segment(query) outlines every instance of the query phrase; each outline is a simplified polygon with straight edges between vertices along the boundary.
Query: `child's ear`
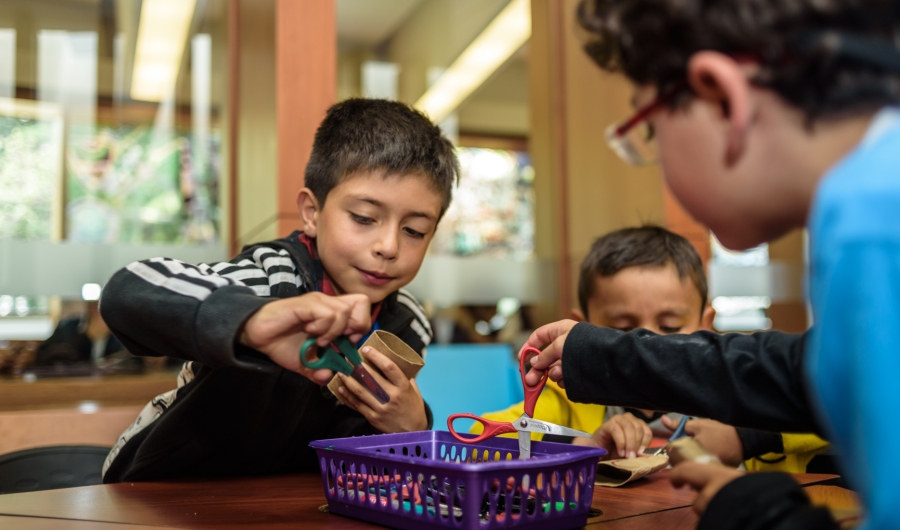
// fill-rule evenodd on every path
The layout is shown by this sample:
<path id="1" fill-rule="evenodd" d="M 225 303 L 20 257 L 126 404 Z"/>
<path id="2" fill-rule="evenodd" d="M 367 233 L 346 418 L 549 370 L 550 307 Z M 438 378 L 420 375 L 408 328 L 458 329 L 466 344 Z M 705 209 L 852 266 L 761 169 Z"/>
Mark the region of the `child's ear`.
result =
<path id="1" fill-rule="evenodd" d="M 587 321 L 586 317 L 580 309 L 574 309 L 574 307 L 571 311 L 571 318 L 576 321 L 580 322 L 584 322 Z"/>
<path id="2" fill-rule="evenodd" d="M 727 123 L 725 163 L 730 167 L 734 166 L 747 150 L 748 133 L 753 113 L 750 90 L 751 86 L 741 65 L 731 57 L 716 51 L 702 51 L 694 54 L 688 64 L 688 80 L 691 87 L 700 99 L 720 106 L 722 110 L 722 117 Z"/>
<path id="3" fill-rule="evenodd" d="M 297 206 L 301 219 L 303 232 L 309 237 L 313 238 L 317 237 L 317 220 L 320 207 L 316 198 L 312 191 L 308 188 L 304 187 L 298 193 L 296 201 Z"/>
<path id="4" fill-rule="evenodd" d="M 704 330 L 713 331 L 713 324 L 716 313 L 715 309 L 710 305 L 712 304 L 707 304 L 701 316 L 700 329 Z"/>

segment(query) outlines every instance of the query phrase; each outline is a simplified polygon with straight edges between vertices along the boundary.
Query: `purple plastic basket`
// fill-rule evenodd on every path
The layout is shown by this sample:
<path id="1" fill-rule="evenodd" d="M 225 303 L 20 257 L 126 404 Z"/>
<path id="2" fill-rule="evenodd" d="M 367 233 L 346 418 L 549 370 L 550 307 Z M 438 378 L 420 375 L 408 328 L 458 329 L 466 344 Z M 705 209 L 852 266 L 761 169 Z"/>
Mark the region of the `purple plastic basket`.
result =
<path id="1" fill-rule="evenodd" d="M 404 529 L 439 528 L 475 529 L 516 528 L 568 529 L 584 527 L 592 499 L 596 461 L 606 452 L 602 449 L 546 442 L 532 442 L 532 459 L 518 460 L 518 440 L 498 437 L 475 444 L 460 443 L 446 431 L 420 431 L 416 432 L 321 440 L 310 444 L 317 451 L 323 484 L 330 512 L 391 527 Z"/>

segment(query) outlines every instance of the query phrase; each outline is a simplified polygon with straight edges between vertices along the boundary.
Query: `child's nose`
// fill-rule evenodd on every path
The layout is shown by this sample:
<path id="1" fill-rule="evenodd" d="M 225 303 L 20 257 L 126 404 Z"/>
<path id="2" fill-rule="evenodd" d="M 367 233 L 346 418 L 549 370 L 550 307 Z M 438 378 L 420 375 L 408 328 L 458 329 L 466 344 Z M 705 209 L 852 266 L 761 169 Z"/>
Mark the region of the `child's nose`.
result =
<path id="1" fill-rule="evenodd" d="M 394 259 L 398 252 L 399 240 L 396 230 L 388 229 L 382 231 L 374 246 L 374 250 L 377 255 L 385 259 Z"/>

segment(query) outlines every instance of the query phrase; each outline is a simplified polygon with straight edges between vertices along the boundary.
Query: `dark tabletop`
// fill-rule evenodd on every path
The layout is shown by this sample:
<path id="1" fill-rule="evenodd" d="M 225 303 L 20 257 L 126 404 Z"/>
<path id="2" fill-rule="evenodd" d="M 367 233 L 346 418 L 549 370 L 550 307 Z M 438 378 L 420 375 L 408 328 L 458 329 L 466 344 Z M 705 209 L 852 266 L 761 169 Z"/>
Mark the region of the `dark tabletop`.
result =
<path id="1" fill-rule="evenodd" d="M 318 528 L 341 529 L 373 528 L 368 524 L 331 514 L 322 508 L 326 503 L 319 474 L 262 477 L 125 483 L 16 494 L 0 495 L 0 527 L 27 530 L 70 528 L 74 530 L 138 530 L 164 527 L 190 529 L 273 529 Z M 587 525 L 616 530 L 648 528 L 693 529 L 697 519 L 690 507 L 694 495 L 690 490 L 673 488 L 668 479 L 668 471 L 663 471 L 620 488 L 595 487 L 592 506 L 603 511 L 602 515 L 590 518 Z M 822 484 L 835 480 L 833 475 L 795 475 L 802 484 Z"/>

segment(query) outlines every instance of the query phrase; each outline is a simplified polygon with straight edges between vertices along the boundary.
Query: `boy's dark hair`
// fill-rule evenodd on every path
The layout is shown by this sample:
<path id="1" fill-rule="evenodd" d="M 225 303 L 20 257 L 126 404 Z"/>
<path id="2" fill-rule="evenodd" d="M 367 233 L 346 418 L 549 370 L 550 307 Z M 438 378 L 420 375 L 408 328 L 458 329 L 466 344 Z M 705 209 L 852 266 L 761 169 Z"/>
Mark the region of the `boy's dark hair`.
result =
<path id="1" fill-rule="evenodd" d="M 692 54 L 701 50 L 714 50 L 736 57 L 749 57 L 760 63 L 761 71 L 752 82 L 774 91 L 805 112 L 808 121 L 823 116 L 869 111 L 900 100 L 900 2 L 893 0 L 582 0 L 578 10 L 578 22 L 588 33 L 584 49 L 601 68 L 622 72 L 637 83 L 654 85 L 662 92 L 685 80 L 688 61 Z"/>
<path id="2" fill-rule="evenodd" d="M 305 171 L 305 186 L 311 190 L 320 204 L 324 205 L 328 193 L 346 177 L 361 171 L 382 171 L 386 174 L 400 174 L 422 173 L 427 176 L 432 186 L 442 197 L 441 216 L 450 205 L 453 184 L 458 180 L 460 169 L 453 145 L 441 133 L 440 129 L 421 113 L 402 103 L 385 100 L 355 98 L 343 101 L 330 107 L 325 118 L 317 130 L 310 158 Z"/>
<path id="3" fill-rule="evenodd" d="M 628 267 L 635 266 L 664 266 L 671 263 L 677 270 L 680 279 L 690 277 L 701 298 L 701 311 L 706 305 L 708 294 L 707 283 L 702 261 L 694 246 L 685 238 L 661 227 L 649 225 L 617 230 L 599 238 L 594 242 L 588 254 L 581 264 L 578 285 L 578 294 L 579 304 L 584 316 L 588 319 L 588 302 L 593 294 L 595 277 L 599 275 L 605 277 L 611 276 Z"/>

